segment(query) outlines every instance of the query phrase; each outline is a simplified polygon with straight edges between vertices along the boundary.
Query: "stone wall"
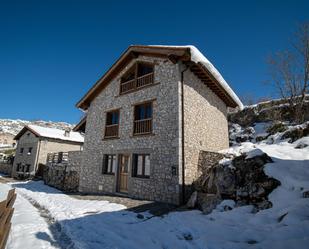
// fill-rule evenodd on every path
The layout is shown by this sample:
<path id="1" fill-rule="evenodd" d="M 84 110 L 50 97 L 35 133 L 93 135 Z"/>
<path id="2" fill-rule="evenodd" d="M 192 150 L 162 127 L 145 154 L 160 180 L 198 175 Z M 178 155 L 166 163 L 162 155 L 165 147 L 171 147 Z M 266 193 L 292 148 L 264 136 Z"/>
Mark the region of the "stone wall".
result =
<path id="1" fill-rule="evenodd" d="M 194 184 L 195 190 L 199 190 L 199 186 L 203 186 L 203 182 L 207 176 L 210 169 L 218 165 L 220 160 L 222 160 L 224 158 L 224 154 L 219 153 L 215 152 L 207 151 L 200 151 L 199 154 L 197 172 L 196 179 L 194 180 Z"/>
<path id="2" fill-rule="evenodd" d="M 43 179 L 45 184 L 67 192 L 78 192 L 79 183 L 80 171 L 82 151 L 70 151 L 68 157 L 68 161 L 64 163 L 48 163 L 44 167 Z"/>
<path id="3" fill-rule="evenodd" d="M 12 171 L 12 167 L 13 165 L 9 163 L 5 162 L 1 162 L 0 160 L 0 173 L 6 174 L 7 175 L 11 175 Z"/>
<path id="4" fill-rule="evenodd" d="M 227 106 L 221 99 L 198 78 L 189 70 L 184 73 L 184 126 L 185 134 L 184 132 L 185 140 L 185 186 L 188 186 L 186 196 L 190 196 L 190 187 L 193 181 L 199 177 L 198 166 L 202 150 L 203 151 L 211 151 L 216 152 L 220 150 L 228 148 L 229 144 L 227 114 Z"/>

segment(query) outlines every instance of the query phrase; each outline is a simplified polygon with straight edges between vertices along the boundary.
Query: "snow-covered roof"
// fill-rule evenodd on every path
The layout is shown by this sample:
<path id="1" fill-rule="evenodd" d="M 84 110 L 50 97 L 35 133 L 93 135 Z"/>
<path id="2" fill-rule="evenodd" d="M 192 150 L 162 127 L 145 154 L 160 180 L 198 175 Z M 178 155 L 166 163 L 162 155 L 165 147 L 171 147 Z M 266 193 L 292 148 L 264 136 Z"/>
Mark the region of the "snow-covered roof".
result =
<path id="1" fill-rule="evenodd" d="M 243 109 L 243 104 L 235 93 L 230 87 L 228 84 L 219 72 L 209 60 L 194 46 L 192 45 L 177 46 L 169 45 L 151 45 L 151 47 L 166 48 L 186 48 L 190 50 L 191 60 L 193 62 L 197 64 L 199 63 L 203 64 L 206 68 L 213 76 L 223 88 L 238 105 L 240 109 Z"/>
<path id="2" fill-rule="evenodd" d="M 29 130 L 39 137 L 43 137 L 57 139 L 65 141 L 78 142 L 83 143 L 84 141 L 84 137 L 78 132 L 70 131 L 67 137 L 65 134 L 65 131 L 60 129 L 51 128 L 43 127 L 35 125 L 27 125 L 16 135 L 15 139 L 19 139 L 20 136 L 25 133 L 26 130 Z"/>
<path id="3" fill-rule="evenodd" d="M 147 46 L 139 45 L 133 45 L 128 48 L 112 66 L 96 83 L 84 96 L 76 105 L 79 109 L 87 110 L 91 102 L 100 92 L 110 82 L 112 78 L 116 77 L 117 73 L 125 67 L 130 59 L 135 58 L 137 55 L 150 54 L 154 56 L 164 56 L 171 59 L 175 58 L 176 60 L 180 60 L 186 63 L 191 62 L 203 72 L 201 73 L 211 75 L 214 82 L 212 85 L 213 90 L 223 99 L 228 106 L 243 108 L 243 104 L 238 97 L 211 62 L 194 46 L 190 45 L 181 46 L 151 45 Z"/>
<path id="4" fill-rule="evenodd" d="M 190 45 L 186 46 L 183 46 L 189 48 L 191 53 L 191 61 L 192 61 L 198 64 L 199 63 L 203 64 L 207 69 L 230 96 L 238 105 L 240 109 L 243 109 L 243 104 L 241 101 L 222 76 L 219 72 L 209 60 L 194 46 Z"/>

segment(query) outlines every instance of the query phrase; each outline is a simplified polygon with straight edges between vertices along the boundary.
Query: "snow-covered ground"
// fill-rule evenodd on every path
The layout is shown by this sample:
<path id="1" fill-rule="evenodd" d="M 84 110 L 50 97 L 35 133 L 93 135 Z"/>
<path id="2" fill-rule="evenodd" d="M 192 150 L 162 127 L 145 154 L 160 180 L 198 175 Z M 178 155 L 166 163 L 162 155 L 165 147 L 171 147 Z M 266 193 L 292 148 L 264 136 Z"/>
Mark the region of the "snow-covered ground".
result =
<path id="1" fill-rule="evenodd" d="M 11 185 L 17 188 L 18 198 L 15 206 L 16 210 L 13 219 L 13 229 L 8 244 L 8 248 L 87 248 L 152 249 L 158 248 L 171 249 L 221 249 L 264 248 L 282 249 L 298 248 L 296 249 L 308 248 L 309 238 L 309 198 L 303 198 L 302 193 L 309 189 L 309 146 L 299 149 L 295 148 L 300 140 L 293 143 L 279 140 L 269 145 L 267 141 L 254 144 L 248 142 L 232 148 L 230 152 L 238 153 L 245 152 L 254 155 L 263 151 L 273 158 L 274 162 L 266 165 L 265 173 L 281 181 L 281 185 L 270 194 L 269 199 L 274 204 L 272 208 L 253 213 L 253 206 L 246 206 L 235 208 L 229 211 L 223 211 L 223 204 L 233 205 L 233 201 L 227 200 L 222 203 L 210 215 L 204 215 L 199 211 L 172 212 L 162 217 L 153 217 L 148 213 L 144 213 L 144 218 L 138 218 L 136 213 L 125 210 L 124 206 L 103 201 L 77 200 L 39 182 L 16 183 Z M 5 192 L 9 186 L 0 185 L 0 191 Z M 56 244 L 59 238 L 65 238 L 66 242 Z M 300 139 L 307 144 L 309 137 Z M 30 202 L 37 207 L 32 206 Z"/>

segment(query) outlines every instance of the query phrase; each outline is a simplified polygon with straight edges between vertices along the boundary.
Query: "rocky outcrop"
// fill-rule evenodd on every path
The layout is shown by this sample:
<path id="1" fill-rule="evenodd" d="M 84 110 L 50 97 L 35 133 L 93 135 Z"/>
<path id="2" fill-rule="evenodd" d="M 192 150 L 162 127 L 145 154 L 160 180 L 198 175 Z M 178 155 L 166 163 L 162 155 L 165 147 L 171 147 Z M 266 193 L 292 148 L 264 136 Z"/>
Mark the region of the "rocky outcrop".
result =
<path id="1" fill-rule="evenodd" d="M 259 103 L 255 105 L 245 107 L 242 111 L 233 112 L 229 114 L 228 118 L 230 123 L 236 123 L 244 127 L 251 126 L 255 123 L 263 122 L 276 121 L 293 121 L 294 117 L 294 113 L 292 113 L 286 101 L 282 99 L 278 99 L 280 100 L 275 100 Z M 304 121 L 309 121 L 309 95 L 308 95 L 304 104 L 302 113 L 304 114 Z"/>
<path id="2" fill-rule="evenodd" d="M 272 206 L 271 202 L 268 199 L 268 194 L 273 191 L 276 187 L 280 185 L 279 181 L 266 175 L 263 170 L 266 163 L 271 163 L 272 159 L 265 153 L 264 154 L 255 156 L 248 159 L 246 154 L 236 157 L 227 165 L 219 164 L 207 169 L 195 183 L 193 187 L 198 191 L 196 200 L 196 206 L 200 208 L 206 214 L 210 212 L 223 199 L 230 199 L 235 201 L 237 206 L 244 205 L 253 204 L 257 210 L 268 208 Z M 192 198 L 190 204 L 192 207 Z"/>
<path id="3" fill-rule="evenodd" d="M 301 138 L 307 136 L 309 136 L 309 122 L 308 122 L 301 125 L 295 127 L 295 128 L 285 131 L 281 137 L 282 141 L 284 139 L 289 139 L 289 142 L 292 143 Z"/>

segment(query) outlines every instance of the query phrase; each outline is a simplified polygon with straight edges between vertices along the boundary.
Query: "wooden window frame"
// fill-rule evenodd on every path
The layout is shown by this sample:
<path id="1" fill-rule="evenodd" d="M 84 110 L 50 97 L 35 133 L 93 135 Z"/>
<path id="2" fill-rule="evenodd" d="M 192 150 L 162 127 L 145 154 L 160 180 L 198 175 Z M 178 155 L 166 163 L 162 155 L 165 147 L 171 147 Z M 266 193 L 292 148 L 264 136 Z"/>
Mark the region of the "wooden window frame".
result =
<path id="1" fill-rule="evenodd" d="M 105 118 L 106 118 L 105 121 L 104 135 L 104 139 L 115 139 L 119 138 L 119 134 L 120 120 L 120 108 L 116 109 L 106 111 Z M 116 112 L 118 113 L 118 124 L 114 124 L 108 125 L 107 123 L 108 119 L 108 115 L 111 113 L 113 113 Z M 107 133 L 107 129 L 112 127 L 117 127 L 117 135 L 112 136 L 108 136 L 106 135 Z"/>
<path id="2" fill-rule="evenodd" d="M 132 177 L 138 178 L 149 179 L 151 174 L 151 170 L 150 155 L 149 153 L 134 153 L 132 157 Z M 145 159 L 147 155 L 149 157 L 150 169 L 149 175 L 145 175 Z M 138 157 L 141 156 L 142 156 L 142 173 L 140 176 L 138 173 Z"/>
<path id="3" fill-rule="evenodd" d="M 120 79 L 119 90 L 119 95 L 122 95 L 127 94 L 132 92 L 137 91 L 143 88 L 154 85 L 154 74 L 155 64 L 150 62 L 146 62 L 138 61 L 128 70 L 123 75 Z M 152 72 L 141 76 L 138 76 L 138 69 L 139 65 L 146 65 L 152 67 Z M 123 81 L 122 79 L 129 73 L 131 72 L 134 71 L 134 78 L 131 80 Z M 124 84 L 128 84 L 130 81 L 133 86 L 130 89 L 126 91 L 122 91 L 122 87 Z M 144 81 L 144 84 L 141 84 L 141 86 L 138 86 L 138 80 Z M 146 83 L 145 85 L 146 77 L 148 77 L 150 83 Z"/>
<path id="4" fill-rule="evenodd" d="M 153 110 L 154 112 L 153 105 L 154 100 L 149 100 L 151 101 L 146 101 L 134 104 L 133 107 L 133 133 L 132 131 L 133 136 L 140 136 L 149 135 L 153 135 Z M 143 106 L 147 105 L 150 104 L 151 106 L 151 118 L 137 120 L 136 117 L 136 108 L 139 106 Z M 136 121 L 146 121 L 148 120 L 150 121 L 150 125 L 151 129 L 149 132 L 137 133 L 135 131 L 135 127 Z"/>
<path id="5" fill-rule="evenodd" d="M 105 154 L 103 155 L 102 166 L 102 174 L 105 175 L 115 175 L 117 169 L 116 168 L 114 173 L 113 171 L 113 164 L 115 163 L 117 166 L 116 162 L 117 164 L 117 155 L 115 154 Z M 109 157 L 112 157 L 112 160 L 111 171 L 108 171 L 108 165 Z"/>

